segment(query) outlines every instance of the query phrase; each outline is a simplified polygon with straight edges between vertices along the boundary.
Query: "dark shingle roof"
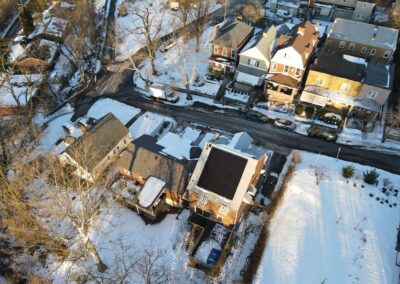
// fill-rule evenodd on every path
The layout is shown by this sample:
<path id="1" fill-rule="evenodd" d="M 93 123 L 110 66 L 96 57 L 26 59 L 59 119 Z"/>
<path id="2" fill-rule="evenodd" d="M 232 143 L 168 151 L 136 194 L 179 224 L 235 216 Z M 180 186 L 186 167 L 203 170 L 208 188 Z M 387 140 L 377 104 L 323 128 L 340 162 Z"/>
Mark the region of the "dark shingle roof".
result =
<path id="1" fill-rule="evenodd" d="M 133 148 L 130 154 L 131 154 L 130 164 L 128 170 L 141 176 L 145 179 L 151 176 L 161 179 L 166 183 L 166 188 L 180 195 L 183 194 L 189 181 L 190 174 L 193 170 L 195 165 L 193 161 L 185 161 L 177 160 L 172 157 L 166 156 L 160 153 L 163 147 L 156 144 L 157 139 L 148 135 L 143 135 L 132 142 Z"/>
<path id="2" fill-rule="evenodd" d="M 311 70 L 332 75 L 335 76 L 361 82 L 365 74 L 365 67 L 364 65 L 352 62 L 345 59 L 340 55 L 324 51 L 321 51 L 318 56 L 311 68 Z"/>
<path id="3" fill-rule="evenodd" d="M 109 113 L 100 119 L 96 125 L 72 144 L 66 151 L 73 159 L 83 167 L 85 167 L 90 172 L 103 160 L 106 155 L 115 148 L 118 144 L 130 131 L 111 113 Z"/>
<path id="4" fill-rule="evenodd" d="M 247 65 L 239 64 L 237 68 L 236 67 L 236 71 L 245 73 L 260 77 L 261 77 L 266 74 L 267 74 L 267 72 L 263 70 L 257 68 L 253 68 L 253 67 Z"/>
<path id="5" fill-rule="evenodd" d="M 238 21 L 239 22 L 234 22 L 223 26 L 218 34 L 212 42 L 216 44 L 220 44 L 226 47 L 235 48 L 239 46 L 254 29 L 246 24 L 242 22 Z"/>

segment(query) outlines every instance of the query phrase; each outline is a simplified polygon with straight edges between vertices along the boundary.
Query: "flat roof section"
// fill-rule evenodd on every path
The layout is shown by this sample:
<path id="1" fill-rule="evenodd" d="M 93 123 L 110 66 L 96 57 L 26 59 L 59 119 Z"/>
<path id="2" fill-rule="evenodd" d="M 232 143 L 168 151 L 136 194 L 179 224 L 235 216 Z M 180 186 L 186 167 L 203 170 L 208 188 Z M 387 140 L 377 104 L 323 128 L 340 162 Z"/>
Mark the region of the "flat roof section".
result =
<path id="1" fill-rule="evenodd" d="M 198 182 L 198 186 L 228 199 L 233 200 L 236 190 L 238 186 L 247 163 L 247 159 L 217 148 L 212 148 Z"/>

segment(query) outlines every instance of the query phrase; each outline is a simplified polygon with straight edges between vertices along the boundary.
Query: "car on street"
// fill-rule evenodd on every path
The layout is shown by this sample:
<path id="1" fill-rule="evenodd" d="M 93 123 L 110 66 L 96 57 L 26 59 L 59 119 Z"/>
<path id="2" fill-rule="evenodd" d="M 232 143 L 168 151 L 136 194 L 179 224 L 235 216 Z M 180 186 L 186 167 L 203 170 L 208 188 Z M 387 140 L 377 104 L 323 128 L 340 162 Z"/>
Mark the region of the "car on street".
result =
<path id="1" fill-rule="evenodd" d="M 323 139 L 327 141 L 336 141 L 338 136 L 337 133 L 333 133 L 331 129 L 325 127 L 313 125 L 306 131 L 308 132 L 308 136 L 313 137 L 315 137 Z"/>
<path id="2" fill-rule="evenodd" d="M 281 17 L 279 18 L 289 19 L 293 17 L 293 15 L 286 11 L 281 9 L 278 9 L 276 13 L 276 16 Z"/>
<path id="3" fill-rule="evenodd" d="M 274 124 L 274 126 L 278 128 L 282 128 L 287 130 L 292 131 L 296 128 L 296 125 L 293 121 L 281 118 L 277 118 L 279 119 L 275 119 Z"/>
<path id="4" fill-rule="evenodd" d="M 265 115 L 255 111 L 250 111 L 246 113 L 246 119 L 252 121 L 258 122 L 260 123 L 264 123 L 268 122 L 268 116 Z"/>

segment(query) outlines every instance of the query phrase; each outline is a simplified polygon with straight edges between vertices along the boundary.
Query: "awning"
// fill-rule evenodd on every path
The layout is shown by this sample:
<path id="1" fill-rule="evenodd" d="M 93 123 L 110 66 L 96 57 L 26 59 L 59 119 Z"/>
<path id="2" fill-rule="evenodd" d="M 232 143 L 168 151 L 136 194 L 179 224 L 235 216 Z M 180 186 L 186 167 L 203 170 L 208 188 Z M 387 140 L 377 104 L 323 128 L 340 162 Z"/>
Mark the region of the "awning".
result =
<path id="1" fill-rule="evenodd" d="M 237 77 L 236 80 L 238 82 L 253 86 L 257 86 L 260 79 L 260 77 L 259 77 L 245 73 L 241 72 L 239 72 Z"/>
<path id="2" fill-rule="evenodd" d="M 315 105 L 322 106 L 320 107 L 325 107 L 326 104 L 328 100 L 328 98 L 326 97 L 314 94 L 304 91 L 303 90 L 301 97 L 300 96 L 300 101 L 309 103 Z"/>

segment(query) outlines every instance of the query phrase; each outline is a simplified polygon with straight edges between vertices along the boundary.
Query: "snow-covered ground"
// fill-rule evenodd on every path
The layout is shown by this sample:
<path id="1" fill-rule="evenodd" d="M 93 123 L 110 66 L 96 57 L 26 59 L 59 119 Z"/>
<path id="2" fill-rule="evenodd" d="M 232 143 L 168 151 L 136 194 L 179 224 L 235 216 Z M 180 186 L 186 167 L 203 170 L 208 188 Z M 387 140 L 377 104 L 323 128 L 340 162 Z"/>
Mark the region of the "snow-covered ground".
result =
<path id="1" fill-rule="evenodd" d="M 148 6 L 149 0 L 141 0 L 133 1 L 117 0 L 115 15 L 116 20 L 115 27 L 115 31 L 117 35 L 117 39 L 119 43 L 117 47 L 118 52 L 117 59 L 121 61 L 126 60 L 131 55 L 135 53 L 144 46 L 145 39 L 143 35 L 136 32 L 137 28 L 142 26 L 139 18 L 136 14 L 143 14 L 144 9 L 148 7 L 151 12 L 150 17 L 153 29 L 152 34 L 156 33 L 156 27 L 161 22 L 161 27 L 160 36 L 167 35 L 182 26 L 182 24 L 177 15 L 177 12 L 168 9 L 168 0 L 161 0 L 151 1 L 152 6 Z M 123 17 L 119 15 L 119 8 L 123 4 L 127 10 L 127 16 Z M 213 2 L 211 6 L 211 12 L 217 9 L 221 6 Z"/>
<path id="2" fill-rule="evenodd" d="M 87 116 L 97 119 L 101 118 L 110 112 L 114 114 L 124 125 L 131 119 L 141 112 L 141 110 L 137 108 L 133 107 L 127 105 L 111 99 L 100 99 L 92 106 L 88 112 Z"/>
<path id="3" fill-rule="evenodd" d="M 400 143 L 393 141 L 388 140 L 382 143 L 383 131 L 383 127 L 376 126 L 373 132 L 363 132 L 357 129 L 349 128 L 344 128 L 342 133 L 338 136 L 338 143 L 349 145 L 359 146 L 367 149 L 386 152 L 395 154 L 400 155 Z"/>
<path id="4" fill-rule="evenodd" d="M 397 229 L 399 222 L 398 198 L 395 189 L 400 190 L 400 176 L 379 170 L 379 186 L 366 185 L 362 180 L 363 172 L 370 170 L 370 167 L 354 164 L 324 156 L 301 152 L 301 162 L 297 165 L 288 185 L 286 191 L 269 228 L 270 236 L 254 283 L 398 283 L 399 268 L 395 266 L 395 250 Z M 356 175 L 348 181 L 342 176 L 342 167 L 353 164 Z M 388 194 L 381 192 L 384 187 L 388 190 Z M 383 185 L 390 182 L 390 185 Z"/>
<path id="5" fill-rule="evenodd" d="M 207 74 L 209 66 L 208 63 L 208 59 L 211 55 L 211 40 L 215 37 L 216 29 L 215 27 L 207 27 L 207 28 L 202 35 L 200 42 L 200 49 L 197 53 L 195 39 L 191 39 L 186 41 L 182 38 L 176 39 L 177 44 L 166 52 L 157 51 L 155 64 L 159 75 L 157 76 L 153 76 L 149 59 L 145 61 L 141 70 L 142 76 L 143 76 L 153 82 L 168 84 L 184 89 L 185 89 L 183 78 L 186 72 L 192 83 L 197 75 L 204 82 L 204 86 L 197 86 L 191 85 L 189 89 L 210 95 L 215 96 L 219 89 L 220 85 L 218 81 L 211 81 L 205 80 L 205 75 Z M 137 76 L 135 79 L 139 79 Z"/>

